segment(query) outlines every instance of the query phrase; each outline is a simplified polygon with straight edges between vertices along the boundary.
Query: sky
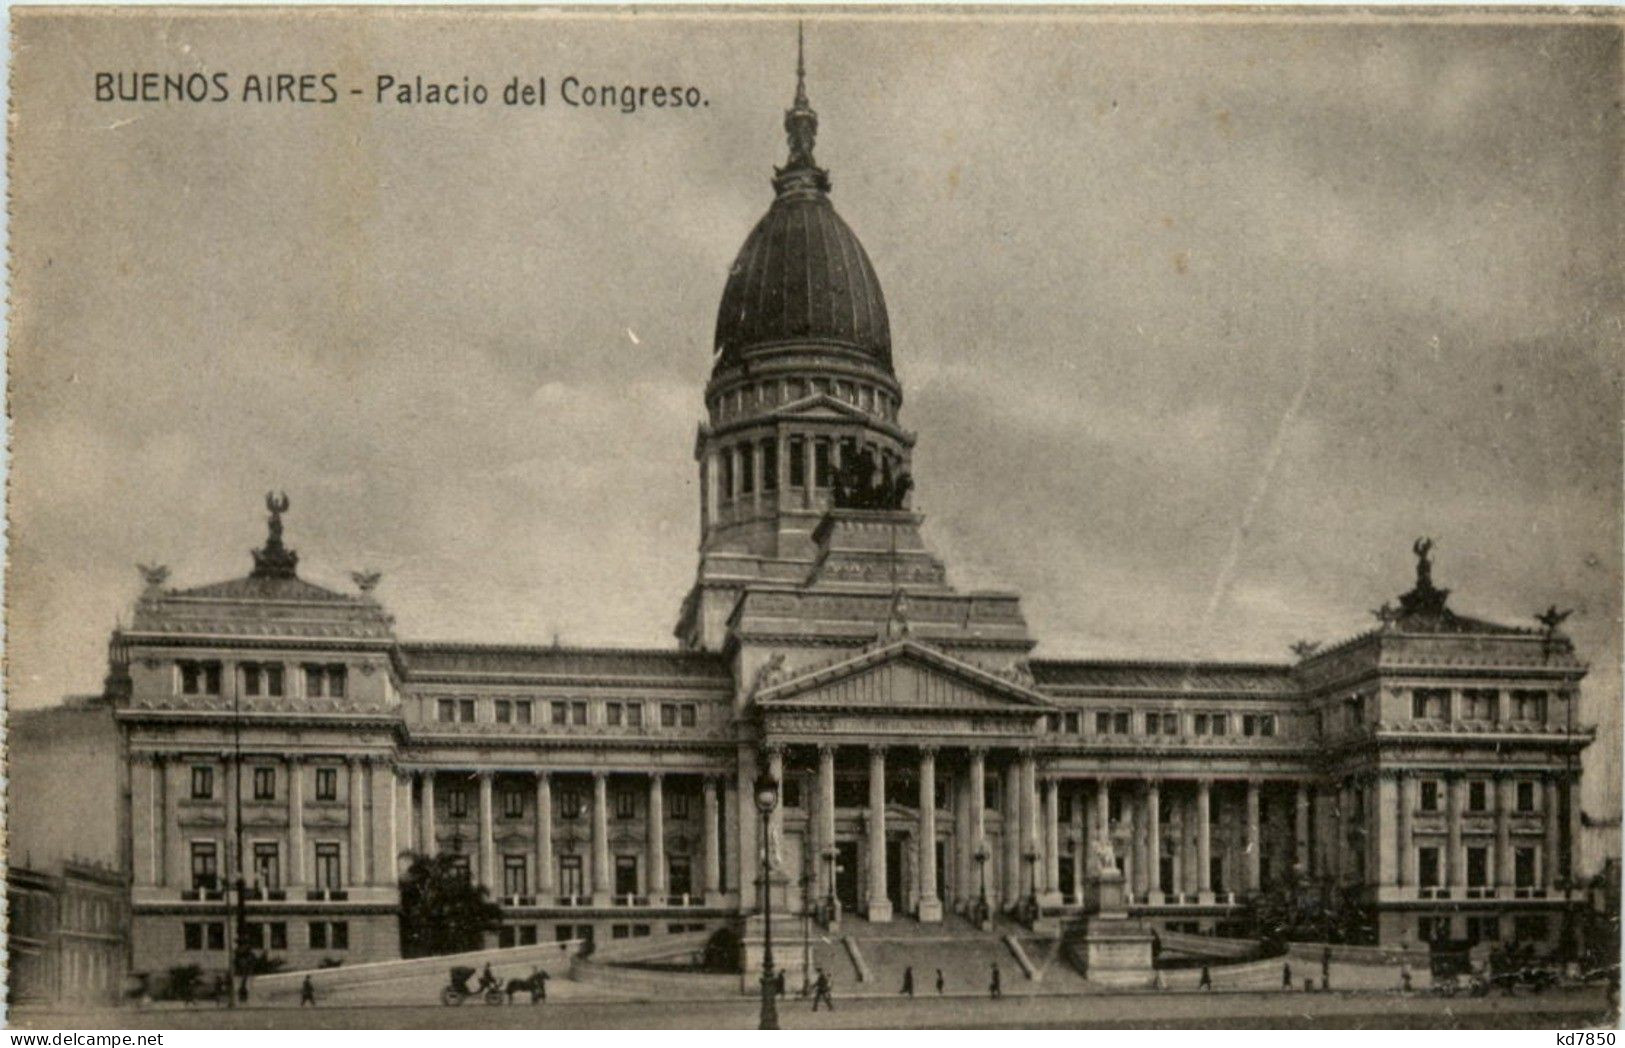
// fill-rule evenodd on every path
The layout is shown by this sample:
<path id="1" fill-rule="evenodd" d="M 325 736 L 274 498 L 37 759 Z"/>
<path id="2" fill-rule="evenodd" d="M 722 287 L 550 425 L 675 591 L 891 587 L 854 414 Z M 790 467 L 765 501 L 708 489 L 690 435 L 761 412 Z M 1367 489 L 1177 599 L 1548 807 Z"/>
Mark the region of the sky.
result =
<path id="1" fill-rule="evenodd" d="M 1302 15 L 932 14 L 821 14 L 807 21 L 808 86 L 836 204 L 872 257 L 886 294 L 926 536 L 959 587 L 1016 589 L 1044 657 L 1287 659 L 1290 642 L 1348 638 L 1412 583 L 1414 538 L 1434 537 L 1435 577 L 1459 612 L 1521 626 L 1551 603 L 1576 610 L 1566 626 L 1592 668 L 1583 703 L 1603 732 L 1588 764 L 1587 809 L 1618 813 L 1621 595 L 1621 30 L 1600 20 Z M 138 11 L 14 15 L 9 702 L 31 708 L 100 687 L 107 638 L 140 591 L 136 562 L 168 564 L 178 586 L 242 576 L 264 535 L 264 492 L 288 491 L 287 537 L 310 580 L 345 589 L 351 569 L 382 570 L 379 592 L 405 638 L 666 646 L 695 567 L 699 492 L 692 450 L 727 266 L 769 202 L 793 85 L 795 23 L 785 15 Z M 96 72 L 226 73 L 335 73 L 337 105 L 95 102 Z M 561 105 L 558 82 L 572 74 L 589 83 L 696 85 L 704 107 L 631 113 Z M 374 103 L 375 76 L 484 82 L 494 101 L 474 108 Z M 550 79 L 546 108 L 496 104 L 513 76 Z"/>

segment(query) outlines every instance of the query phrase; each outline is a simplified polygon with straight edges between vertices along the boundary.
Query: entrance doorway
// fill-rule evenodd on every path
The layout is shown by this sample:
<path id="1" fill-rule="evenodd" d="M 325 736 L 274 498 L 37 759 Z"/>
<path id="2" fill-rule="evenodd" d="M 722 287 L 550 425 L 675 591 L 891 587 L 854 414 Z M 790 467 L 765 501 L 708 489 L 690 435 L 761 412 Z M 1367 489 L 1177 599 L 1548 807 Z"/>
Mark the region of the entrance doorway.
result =
<path id="1" fill-rule="evenodd" d="M 637 871 L 637 858 L 633 856 L 617 856 L 615 860 L 614 879 L 614 893 L 618 896 L 634 896 L 638 894 Z"/>
<path id="2" fill-rule="evenodd" d="M 903 872 L 902 867 L 903 841 L 894 839 L 886 841 L 886 897 L 891 903 L 895 911 L 901 911 L 903 906 Z"/>
<path id="3" fill-rule="evenodd" d="M 856 841 L 837 841 L 836 846 L 835 893 L 844 913 L 857 913 L 859 909 L 858 876 L 859 869 L 858 858 L 858 845 Z"/>

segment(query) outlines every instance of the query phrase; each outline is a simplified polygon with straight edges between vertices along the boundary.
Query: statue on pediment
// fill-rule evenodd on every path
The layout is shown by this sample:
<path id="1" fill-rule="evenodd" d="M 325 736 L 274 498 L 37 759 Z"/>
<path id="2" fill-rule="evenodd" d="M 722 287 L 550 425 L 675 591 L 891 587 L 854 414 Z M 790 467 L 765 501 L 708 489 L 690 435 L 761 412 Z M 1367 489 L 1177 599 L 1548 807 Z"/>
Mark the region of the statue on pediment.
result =
<path id="1" fill-rule="evenodd" d="M 1304 639 L 1300 639 L 1289 646 L 1292 653 L 1299 659 L 1304 659 L 1315 653 L 1321 646 L 1321 642 Z"/>
<path id="2" fill-rule="evenodd" d="M 1114 874 L 1118 873 L 1116 856 L 1109 832 L 1103 832 L 1097 837 L 1095 850 L 1096 864 L 1096 870 L 1098 874 Z"/>
<path id="3" fill-rule="evenodd" d="M 167 566 L 160 564 L 149 565 L 145 564 L 137 564 L 137 567 L 143 577 L 147 591 L 158 591 L 170 577 L 170 571 Z"/>
<path id="4" fill-rule="evenodd" d="M 1555 633 L 1564 621 L 1573 614 L 1573 609 L 1569 609 L 1560 611 L 1554 603 L 1543 613 L 1535 617 L 1535 620 L 1543 625 L 1548 633 Z"/>
<path id="5" fill-rule="evenodd" d="M 352 571 L 349 576 L 363 595 L 370 595 L 381 579 L 381 571 Z"/>

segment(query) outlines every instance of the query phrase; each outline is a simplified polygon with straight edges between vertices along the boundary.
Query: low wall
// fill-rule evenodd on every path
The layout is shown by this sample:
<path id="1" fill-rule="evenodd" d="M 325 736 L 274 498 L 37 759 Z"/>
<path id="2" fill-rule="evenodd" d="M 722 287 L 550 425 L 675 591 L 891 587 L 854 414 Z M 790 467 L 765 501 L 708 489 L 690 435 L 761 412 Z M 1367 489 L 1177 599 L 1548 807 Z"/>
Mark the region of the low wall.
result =
<path id="1" fill-rule="evenodd" d="M 556 968 L 572 959 L 582 944 L 581 939 L 535 945 L 488 949 L 455 954 L 276 973 L 254 977 L 250 980 L 250 999 L 257 1003 L 284 1003 L 298 1000 L 305 978 L 309 976 L 319 998 L 338 997 L 380 986 L 396 986 L 406 990 L 406 984 L 412 984 L 415 991 L 408 999 L 424 998 L 424 983 L 433 983 L 428 999 L 437 999 L 439 988 L 447 983 L 449 969 L 458 965 L 481 969 L 489 962 L 504 977 L 517 977 L 533 966 Z"/>
<path id="2" fill-rule="evenodd" d="M 1311 964 L 1317 966 L 1321 963 L 1329 947 L 1332 962 L 1355 965 L 1396 966 L 1402 963 L 1427 968 L 1430 959 L 1427 949 L 1398 946 L 1360 946 L 1354 945 L 1293 942 L 1288 945 L 1288 956 L 1294 964 Z"/>

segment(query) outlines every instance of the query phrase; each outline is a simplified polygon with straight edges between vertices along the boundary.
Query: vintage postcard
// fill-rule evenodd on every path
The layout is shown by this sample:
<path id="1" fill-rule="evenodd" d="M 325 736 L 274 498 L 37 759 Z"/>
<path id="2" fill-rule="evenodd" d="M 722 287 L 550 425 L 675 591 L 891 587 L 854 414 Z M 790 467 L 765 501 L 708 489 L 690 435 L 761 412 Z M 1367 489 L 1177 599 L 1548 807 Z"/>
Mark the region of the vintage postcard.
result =
<path id="1" fill-rule="evenodd" d="M 1618 1023 L 1621 742 L 1622 23 L 1617 10 L 15 7 L 11 14 L 9 145 L 9 558 L 6 583 L 8 1023 L 38 1029 L 1207 1027 L 1590 1028 Z"/>

